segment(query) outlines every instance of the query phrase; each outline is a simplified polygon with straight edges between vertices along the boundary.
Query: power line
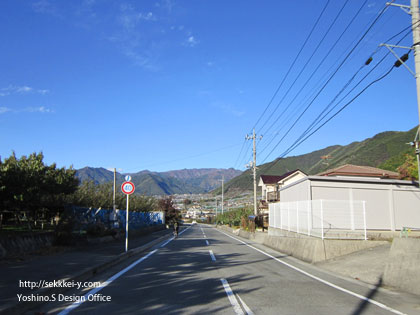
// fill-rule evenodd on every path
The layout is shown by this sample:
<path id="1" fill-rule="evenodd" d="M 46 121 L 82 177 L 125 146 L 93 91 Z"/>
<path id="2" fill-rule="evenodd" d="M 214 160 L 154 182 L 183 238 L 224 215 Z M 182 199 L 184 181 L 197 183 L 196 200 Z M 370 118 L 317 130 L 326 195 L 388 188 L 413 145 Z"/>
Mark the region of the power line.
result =
<path id="1" fill-rule="evenodd" d="M 381 11 L 362 36 L 357 42 L 356 44 L 346 56 L 334 72 L 326 82 L 320 90 L 304 110 L 293 123 L 292 125 L 274 147 L 267 156 L 268 157 L 278 146 L 282 141 L 289 133 L 310 107 L 321 93 L 331 81 L 335 76 L 347 60 L 349 57 L 372 28 L 383 14 L 387 8 L 387 5 L 386 7 L 381 10 Z"/>
<path id="2" fill-rule="evenodd" d="M 374 84 L 378 82 L 388 76 L 395 67 L 394 64 L 386 73 L 377 79 L 373 81 L 368 85 L 360 92 L 347 103 L 343 106 L 335 113 L 316 129 L 311 133 L 308 135 L 297 144 L 293 147 L 291 147 L 282 154 L 281 157 L 283 157 L 288 154 L 292 151 L 298 146 L 305 141 L 311 136 L 315 133 L 321 128 L 335 117 L 348 106 L 362 94 L 370 87 Z"/>
<path id="3" fill-rule="evenodd" d="M 341 8 L 319 42 L 297 76 L 278 104 L 277 105 L 272 113 L 272 116 L 276 112 L 282 103 L 296 83 L 320 47 L 329 33 L 341 14 L 347 4 L 349 0 L 347 0 Z M 319 68 L 323 62 L 324 62 L 344 33 L 344 31 L 342 34 L 327 54 L 312 74 L 308 78 L 308 79 L 304 85 L 295 97 L 294 100 L 297 97 L 306 85 L 312 78 L 312 76 Z M 267 133 L 283 114 L 290 106 L 293 100 L 283 111 L 278 118 L 264 133 Z M 269 117 L 260 129 L 263 129 L 268 121 L 270 120 L 271 116 Z M 362 7 L 359 9 L 359 13 L 364 4 L 369 0 L 366 0 Z"/>
<path id="4" fill-rule="evenodd" d="M 290 147 L 292 147 L 297 143 L 309 132 L 335 109 L 348 95 L 352 92 L 372 73 L 385 59 L 390 53 L 389 50 L 385 55 L 357 84 L 338 102 L 326 113 L 325 113 L 331 106 L 339 96 L 350 84 L 354 80 L 355 76 L 359 73 L 362 68 L 369 64 L 372 59 L 373 55 L 378 51 L 376 50 L 369 58 L 367 61 L 345 85 L 335 97 L 314 120 L 310 125 L 298 138 Z M 387 40 L 386 42 L 390 41 L 412 27 L 412 25 L 408 26 Z M 397 45 L 409 35 L 411 31 L 410 30 L 395 44 Z"/>
<path id="5" fill-rule="evenodd" d="M 239 165 L 244 165 L 248 158 L 246 157 L 249 156 L 249 152 L 251 149 L 251 145 L 249 145 L 246 150 L 244 155 L 243 156 Z"/>
<path id="6" fill-rule="evenodd" d="M 298 92 L 293 99 L 266 131 L 263 132 L 264 134 L 268 132 L 279 120 L 283 115 L 290 107 L 296 99 L 304 89 L 312 78 L 313 78 L 315 74 L 319 69 L 330 54 L 344 35 L 353 23 L 360 13 L 368 0 L 366 0 L 360 7 L 356 13 L 347 25 L 338 38 L 331 47 L 327 53 L 311 74 Z M 343 6 L 326 33 L 325 32 L 324 39 L 332 27 L 344 8 L 347 3 Z M 271 144 L 274 139 L 274 136 L 261 152 L 261 153 Z M 284 99 L 284 97 L 278 105 L 277 108 Z M 307 63 L 310 61 L 313 55 L 310 58 Z"/>
<path id="7" fill-rule="evenodd" d="M 371 86 L 386 77 L 394 68 L 399 66 L 397 62 L 392 66 L 390 70 L 386 72 L 383 76 L 375 80 L 368 85 L 352 99 L 344 105 L 335 113 L 329 118 L 320 126 L 307 136 L 308 132 L 312 130 L 315 126 L 317 124 L 330 114 L 356 87 L 360 85 L 361 82 L 365 80 L 368 75 L 373 72 L 373 70 L 381 64 L 389 54 L 389 51 L 368 73 L 332 108 L 319 120 L 320 114 L 312 123 L 292 145 L 280 155 L 279 159 L 270 166 L 266 171 L 272 168 L 279 160 L 281 158 L 287 155 L 291 152 L 310 137 L 331 120 L 335 117 L 356 99 L 363 93 Z M 402 33 L 408 29 L 412 27 L 412 24 L 387 40 L 387 42 L 391 40 Z M 397 45 L 409 35 L 411 31 L 409 31 L 396 43 Z M 327 109 L 331 103 L 325 108 Z M 420 21 L 416 22 L 420 24 Z M 335 96 L 334 100 L 337 98 Z"/>
<path id="8" fill-rule="evenodd" d="M 335 101 L 339 96 L 350 84 L 354 79 L 361 69 L 368 65 L 372 59 L 372 58 L 375 53 L 371 55 L 364 65 L 362 65 L 360 69 L 356 73 L 346 84 L 328 105 L 324 109 L 315 119 L 310 125 L 295 142 L 295 143 L 299 141 L 305 134 L 314 128 L 314 126 L 324 119 L 333 110 L 353 91 L 368 77 L 385 59 L 389 54 L 389 50 L 385 55 L 366 75 L 346 94 L 340 101 L 336 103 L 337 104 L 323 116 L 322 116 Z M 390 41 L 408 29 L 409 29 L 413 26 L 410 25 L 387 40 L 386 42 Z M 397 45 L 409 35 L 411 31 L 409 31 L 395 44 Z"/>
<path id="9" fill-rule="evenodd" d="M 313 33 L 320 20 L 326 9 L 330 1 L 331 0 L 327 0 L 326 4 L 325 5 L 317 19 L 310 32 L 306 38 L 298 53 L 295 58 L 281 82 L 277 89 L 261 115 L 260 116 L 257 121 L 254 125 L 253 129 L 255 128 L 261 119 L 264 115 L 271 104 L 277 95 L 277 94 L 283 85 L 285 81 L 290 73 L 296 62 L 306 45 Z"/>
<path id="10" fill-rule="evenodd" d="M 236 168 L 240 157 L 246 142 L 246 138 L 242 144 L 241 149 L 234 165 L 234 168 Z"/>
<path id="11" fill-rule="evenodd" d="M 393 69 L 394 69 L 395 65 L 393 65 L 384 75 L 377 79 L 373 81 L 369 84 L 360 92 L 347 103 L 343 106 L 332 116 L 320 126 L 315 130 L 304 138 L 299 143 L 292 147 L 293 146 L 290 147 L 278 157 L 276 161 L 271 164 L 265 171 L 267 172 L 285 156 L 294 150 L 294 149 L 305 141 L 315 133 L 327 123 L 335 117 L 343 110 L 355 100 L 362 94 L 370 87 L 374 84 L 385 78 L 386 76 L 390 74 Z"/>

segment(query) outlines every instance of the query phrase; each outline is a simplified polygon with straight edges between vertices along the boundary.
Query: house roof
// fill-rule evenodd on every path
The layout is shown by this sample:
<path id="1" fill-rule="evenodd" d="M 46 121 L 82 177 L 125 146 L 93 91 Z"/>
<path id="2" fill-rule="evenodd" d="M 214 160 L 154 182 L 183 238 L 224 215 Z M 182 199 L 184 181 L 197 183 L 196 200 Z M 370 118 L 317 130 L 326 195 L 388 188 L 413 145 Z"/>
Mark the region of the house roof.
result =
<path id="1" fill-rule="evenodd" d="M 274 184 L 278 182 L 278 181 L 282 179 L 282 176 L 272 175 L 261 175 L 260 177 L 264 184 Z"/>
<path id="2" fill-rule="evenodd" d="M 355 165 L 347 164 L 339 167 L 322 172 L 316 175 L 321 176 L 353 176 L 372 177 L 376 177 L 396 179 L 400 179 L 399 173 L 381 169 L 367 166 L 361 166 Z"/>
<path id="3" fill-rule="evenodd" d="M 289 176 L 294 173 L 301 170 L 297 169 L 292 171 L 291 171 L 279 176 L 277 175 L 261 175 L 260 177 L 264 184 L 274 184 Z"/>

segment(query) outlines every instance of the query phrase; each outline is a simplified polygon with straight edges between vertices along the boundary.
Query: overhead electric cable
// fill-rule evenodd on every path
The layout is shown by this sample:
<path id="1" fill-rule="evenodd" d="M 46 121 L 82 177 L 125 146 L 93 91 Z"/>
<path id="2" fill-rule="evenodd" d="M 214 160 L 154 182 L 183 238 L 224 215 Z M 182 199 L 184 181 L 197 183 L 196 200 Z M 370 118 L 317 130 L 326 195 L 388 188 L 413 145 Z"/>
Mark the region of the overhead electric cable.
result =
<path id="1" fill-rule="evenodd" d="M 321 128 L 335 117 L 348 106 L 353 102 L 370 87 L 374 84 L 378 82 L 388 76 L 395 67 L 395 65 L 393 65 L 386 73 L 377 79 L 373 81 L 368 85 L 360 92 L 347 103 L 343 106 L 323 123 L 317 128 L 303 139 L 297 144 L 294 147 L 290 148 L 281 155 L 283 157 L 288 154 L 292 151 L 299 145 L 305 141 L 311 136 L 315 133 Z"/>
<path id="2" fill-rule="evenodd" d="M 285 156 L 291 152 L 299 145 L 305 141 L 322 127 L 336 116 L 349 105 L 368 89 L 370 87 L 374 84 L 385 78 L 388 74 L 389 75 L 395 66 L 394 64 L 384 75 L 377 79 L 373 81 L 369 84 L 360 92 L 347 103 L 338 111 L 320 126 L 310 134 L 303 139 L 296 145 L 292 148 L 293 147 L 290 147 L 276 159 L 276 161 L 266 169 L 265 168 L 265 172 L 267 172 L 279 161 Z"/>
<path id="3" fill-rule="evenodd" d="M 294 127 L 310 107 L 325 88 L 331 81 L 335 76 L 350 56 L 360 43 L 366 36 L 369 32 L 386 10 L 388 7 L 384 7 L 366 31 L 347 55 L 327 81 L 316 95 L 304 110 L 293 123 L 291 127 L 289 128 L 285 134 L 278 142 L 267 156 L 268 157 L 278 146 L 282 141 Z"/>
<path id="4" fill-rule="evenodd" d="M 234 168 L 236 168 L 240 157 L 246 142 L 246 138 L 242 144 L 240 152 L 238 156 L 234 165 Z"/>
<path id="5" fill-rule="evenodd" d="M 276 112 L 284 100 L 295 85 L 297 81 L 305 70 L 320 47 L 331 30 L 343 11 L 349 0 L 347 0 L 336 15 L 332 22 L 323 36 L 302 68 L 282 98 L 277 105 L 272 113 L 272 116 Z M 290 106 L 306 85 L 312 78 L 313 74 L 319 69 L 322 64 L 326 59 L 340 39 L 344 33 L 344 31 L 342 34 L 316 68 L 313 72 L 308 78 L 306 82 L 301 89 L 296 95 L 292 102 L 285 108 L 276 121 L 278 121 L 283 114 Z M 264 128 L 269 119 L 268 118 L 260 129 Z M 273 124 L 267 130 L 262 133 L 267 133 L 272 128 Z M 360 11 L 364 5 L 368 0 L 365 0 L 365 2 L 359 10 Z"/>
<path id="6" fill-rule="evenodd" d="M 381 59 L 367 75 L 359 81 L 357 85 L 350 91 L 332 108 L 320 119 L 317 117 L 311 125 L 311 128 L 309 128 L 288 148 L 285 152 L 280 155 L 280 158 L 287 155 L 321 128 L 327 123 L 335 117 L 343 110 L 349 105 L 359 96 L 372 85 L 377 82 L 381 80 L 385 77 L 391 72 L 394 67 L 398 67 L 400 63 L 396 62 L 394 65 L 387 73 L 378 79 L 372 82 L 367 86 L 357 95 L 349 102 L 342 107 L 313 132 L 307 136 L 308 132 L 312 130 L 316 125 L 326 117 L 361 83 L 375 68 L 381 64 L 390 53 L 389 50 L 386 55 Z M 412 27 L 412 24 L 406 28 L 390 38 L 386 41 L 388 42 L 408 29 Z M 395 44 L 397 45 L 409 35 L 411 31 L 409 31 Z M 410 49 L 409 52 L 403 56 L 407 56 L 411 51 Z M 277 164 L 278 159 L 274 164 Z M 416 22 L 420 24 L 420 21 Z M 275 165 L 271 165 L 270 168 L 273 166 Z M 301 138 L 306 137 L 303 139 Z M 313 123 L 316 122 L 316 124 Z"/>
<path id="7" fill-rule="evenodd" d="M 253 129 L 255 129 L 257 125 L 266 112 L 269 107 L 277 95 L 291 71 L 298 59 L 303 50 L 308 42 L 320 20 L 326 9 L 330 1 L 331 0 L 327 0 L 327 1 L 316 21 L 311 30 L 300 49 L 294 60 L 290 66 L 287 72 L 283 78 L 280 84 L 261 115 L 260 116 L 257 121 L 254 125 Z"/>
<path id="8" fill-rule="evenodd" d="M 271 129 L 279 120 L 290 107 L 303 90 L 304 90 L 309 82 L 314 76 L 319 69 L 330 54 L 347 31 L 353 23 L 360 13 L 368 0 L 366 0 L 360 7 L 356 13 L 347 25 L 338 38 L 331 47 L 327 53 L 312 73 L 308 77 L 307 81 L 303 84 L 301 88 L 290 103 L 288 105 L 270 126 L 270 127 L 262 133 L 265 134 L 271 130 Z M 339 16 L 345 5 L 344 5 L 339 12 L 325 35 L 324 34 L 324 39 Z M 260 153 L 262 153 L 272 142 L 274 139 L 273 137 Z M 278 105 L 278 107 L 283 100 L 285 99 L 283 98 Z M 309 58 L 308 62 L 311 60 Z"/>
<path id="9" fill-rule="evenodd" d="M 331 106 L 336 100 L 339 96 L 350 84 L 354 80 L 355 76 L 359 73 L 362 68 L 370 63 L 373 55 L 378 51 L 376 49 L 375 52 L 370 56 L 366 62 L 345 85 L 335 97 L 314 120 L 310 125 L 298 138 L 291 146 L 295 145 L 298 142 L 309 132 L 326 117 L 352 92 L 381 64 L 390 53 L 389 50 L 385 55 L 357 84 L 344 96 L 342 97 L 340 101 L 335 104 L 327 113 L 325 113 Z M 393 39 L 398 36 L 405 31 L 409 30 L 395 45 L 399 45 L 411 32 L 412 25 L 410 25 L 387 40 L 385 42 L 389 42 Z M 415 23 L 420 23 L 419 21 Z"/>

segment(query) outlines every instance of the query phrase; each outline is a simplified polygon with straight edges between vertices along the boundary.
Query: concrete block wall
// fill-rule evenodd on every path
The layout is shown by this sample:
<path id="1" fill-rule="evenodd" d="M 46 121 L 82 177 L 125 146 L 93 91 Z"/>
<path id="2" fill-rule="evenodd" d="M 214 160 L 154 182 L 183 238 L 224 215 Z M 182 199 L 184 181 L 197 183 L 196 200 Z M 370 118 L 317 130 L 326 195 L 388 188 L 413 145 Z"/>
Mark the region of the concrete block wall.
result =
<path id="1" fill-rule="evenodd" d="M 394 238 L 390 251 L 388 263 L 386 264 L 383 280 L 385 285 L 393 286 L 402 290 L 405 291 L 420 295 L 420 239 L 411 238 Z"/>
<path id="2" fill-rule="evenodd" d="M 221 229 L 238 235 L 244 238 L 252 240 L 283 253 L 310 263 L 315 263 L 342 256 L 365 249 L 387 244 L 387 241 L 344 240 L 340 240 L 322 239 L 304 236 L 305 237 L 292 237 L 282 236 L 258 232 L 252 233 L 242 230 L 235 230 L 228 227 L 222 226 Z"/>
<path id="3" fill-rule="evenodd" d="M 228 227 L 219 227 L 224 230 L 264 245 L 280 252 L 294 257 L 310 263 L 315 263 L 346 255 L 354 252 L 390 243 L 386 241 L 360 240 L 324 240 L 313 238 L 306 238 L 279 236 L 260 232 L 252 233 L 241 230 L 235 230 Z M 384 285 L 394 287 L 407 292 L 420 295 L 420 238 L 394 238 L 391 247 L 387 264 L 384 272 L 383 279 Z"/>
<path id="4" fill-rule="evenodd" d="M 52 245 L 54 238 L 54 234 L 50 232 L 45 233 L 33 234 L 27 234 L 16 236 L 5 236 L 0 239 L 0 258 L 13 254 L 18 253 L 30 252 L 38 249 L 44 247 L 48 247 Z"/>

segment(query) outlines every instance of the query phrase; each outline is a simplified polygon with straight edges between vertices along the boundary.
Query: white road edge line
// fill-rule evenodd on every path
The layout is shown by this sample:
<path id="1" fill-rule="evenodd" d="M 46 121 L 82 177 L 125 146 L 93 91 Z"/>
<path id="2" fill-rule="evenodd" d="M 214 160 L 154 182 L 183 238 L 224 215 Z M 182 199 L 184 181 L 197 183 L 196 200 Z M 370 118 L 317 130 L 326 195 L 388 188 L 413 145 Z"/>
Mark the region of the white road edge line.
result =
<path id="1" fill-rule="evenodd" d="M 207 245 L 209 246 L 209 244 L 208 240 L 205 240 Z"/>
<path id="2" fill-rule="evenodd" d="M 216 261 L 216 259 L 215 255 L 214 255 L 212 250 L 209 250 L 209 253 L 211 257 L 212 261 Z"/>
<path id="3" fill-rule="evenodd" d="M 79 301 L 75 302 L 59 313 L 58 315 L 65 315 L 81 305 L 83 303 L 88 300 L 89 299 L 87 299 L 89 295 L 97 293 L 122 275 L 134 267 L 138 264 L 145 260 L 155 253 L 158 250 L 156 249 L 151 252 L 150 252 L 145 256 L 139 259 L 130 265 L 113 276 L 104 282 L 98 287 L 90 291 L 84 295 L 84 300 L 83 302 L 81 298 Z M 164 247 L 165 246 L 175 238 L 171 236 L 171 238 L 164 242 L 160 247 Z M 191 226 L 179 233 L 179 235 L 180 235 L 189 229 Z"/>
<path id="4" fill-rule="evenodd" d="M 243 307 L 247 315 L 254 315 L 254 313 L 252 311 L 240 297 L 239 294 L 236 294 L 236 295 Z"/>
<path id="5" fill-rule="evenodd" d="M 161 248 L 165 246 L 175 238 L 173 237 L 172 237 L 166 241 L 160 246 Z"/>
<path id="6" fill-rule="evenodd" d="M 84 295 L 84 299 L 80 299 L 79 301 L 75 302 L 59 313 L 59 315 L 65 315 L 81 305 L 83 303 L 88 300 L 88 296 L 90 295 L 94 295 L 95 294 L 107 286 L 122 275 L 134 267 L 138 264 L 145 260 L 155 253 L 158 250 L 156 249 L 151 252 L 150 252 L 145 256 L 139 259 L 124 269 L 114 275 L 101 284 L 102 285 L 90 291 Z"/>
<path id="7" fill-rule="evenodd" d="M 366 297 L 352 291 L 346 289 L 327 281 L 322 279 L 307 272 L 290 264 L 279 259 L 243 241 L 218 230 L 221 233 L 261 253 L 279 262 L 294 270 L 299 272 L 311 278 L 327 285 L 331 287 L 351 295 L 375 305 L 381 308 L 389 311 L 396 314 L 403 315 L 407 315 L 401 312 L 386 305 Z"/>
<path id="8" fill-rule="evenodd" d="M 222 284 L 230 302 L 233 307 L 234 310 L 237 315 L 244 315 L 244 313 L 230 287 L 226 279 L 222 278 L 220 279 L 222 283 Z"/>

